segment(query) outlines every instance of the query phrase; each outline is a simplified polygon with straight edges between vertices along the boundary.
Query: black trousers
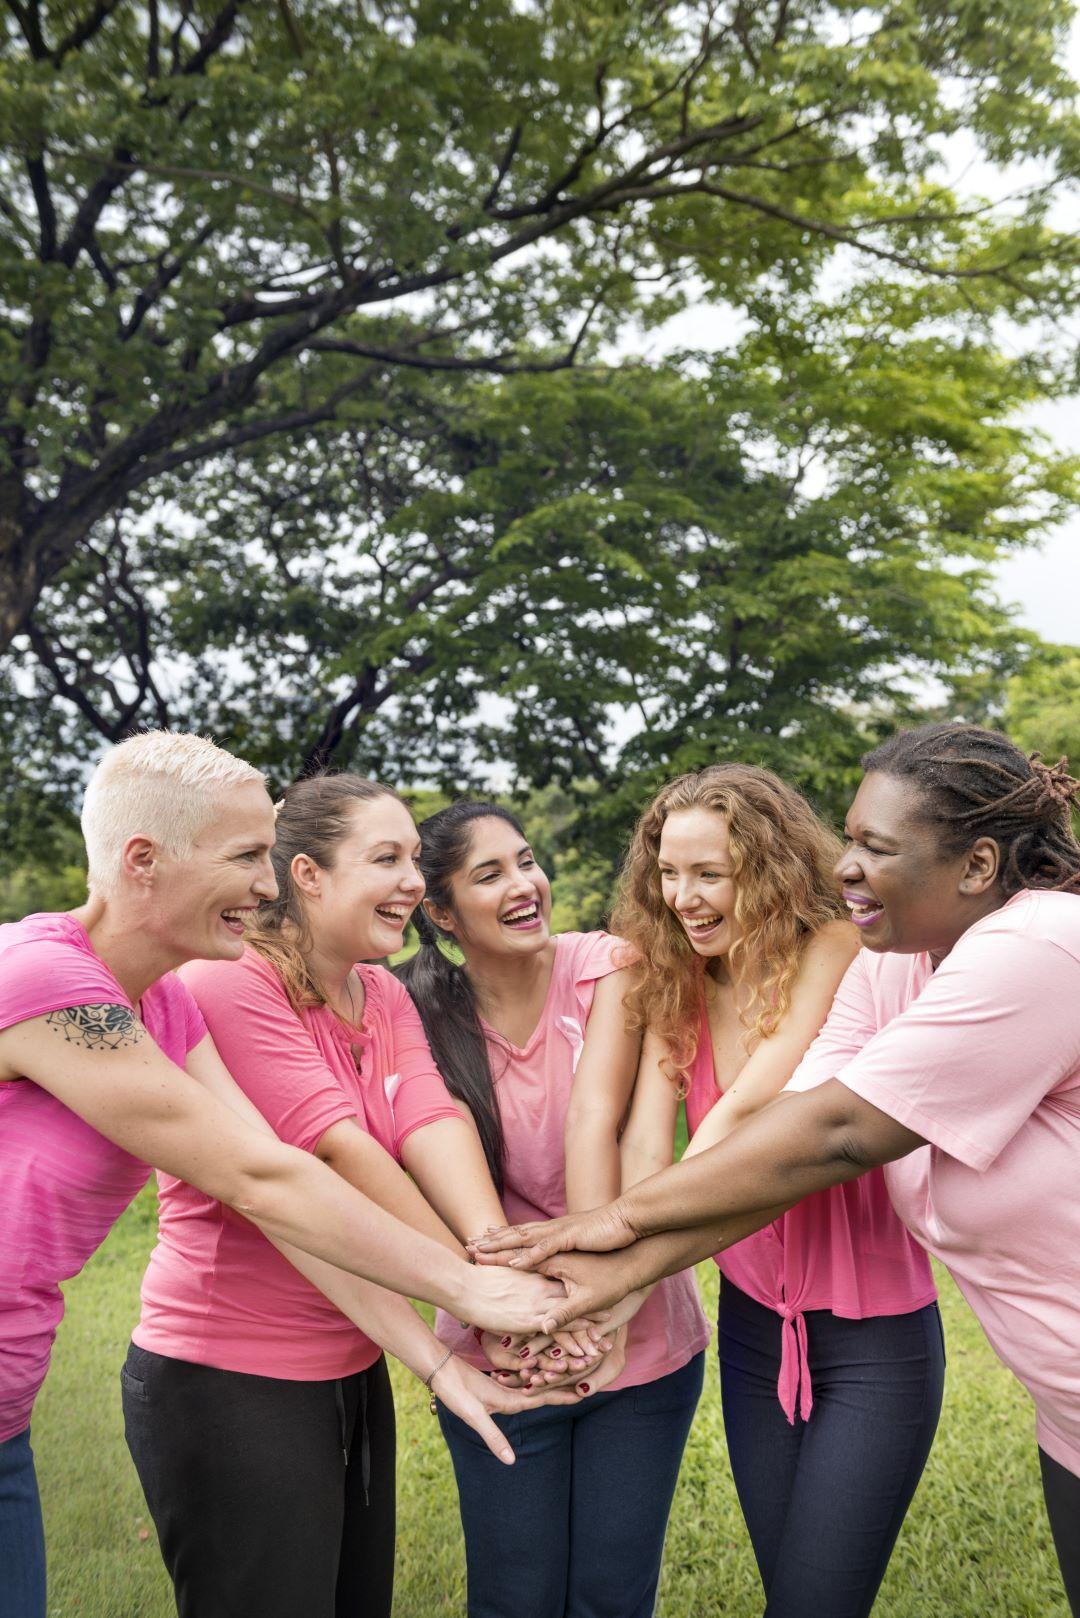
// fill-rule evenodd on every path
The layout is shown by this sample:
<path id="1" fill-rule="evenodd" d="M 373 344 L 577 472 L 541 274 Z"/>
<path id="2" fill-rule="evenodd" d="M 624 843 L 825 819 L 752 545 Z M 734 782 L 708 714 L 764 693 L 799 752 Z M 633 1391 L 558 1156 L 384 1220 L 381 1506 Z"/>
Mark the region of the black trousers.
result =
<path id="1" fill-rule="evenodd" d="M 395 1421 L 389 1377 L 382 1357 L 368 1370 L 340 1380 L 298 1382 L 226 1371 L 159 1356 L 131 1344 L 121 1375 L 126 1436 L 174 1587 L 179 1618 L 390 1618 L 393 1586 L 395 1521 Z"/>
<path id="2" fill-rule="evenodd" d="M 1065 1589 L 1071 1612 L 1080 1618 L 1080 1477 L 1050 1457 L 1040 1448 L 1039 1455 L 1044 1496 Z"/>

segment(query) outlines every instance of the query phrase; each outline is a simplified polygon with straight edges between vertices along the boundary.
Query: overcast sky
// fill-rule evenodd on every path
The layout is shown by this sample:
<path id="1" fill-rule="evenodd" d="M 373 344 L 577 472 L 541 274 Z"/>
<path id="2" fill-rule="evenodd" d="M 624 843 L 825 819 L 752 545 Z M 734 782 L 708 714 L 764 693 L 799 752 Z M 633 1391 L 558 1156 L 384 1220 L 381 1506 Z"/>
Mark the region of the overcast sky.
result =
<path id="1" fill-rule="evenodd" d="M 996 566 L 1002 600 L 1015 608 L 1018 621 L 1049 641 L 1080 643 L 1080 517 L 1078 513 L 1037 547 L 1016 554 Z M 1003 195 L 1040 177 L 1034 164 L 1003 172 L 980 161 L 974 142 L 962 136 L 949 142 L 945 176 L 960 191 L 993 197 Z M 1025 417 L 1063 451 L 1080 454 L 1080 399 L 1043 404 Z M 710 336 L 702 337 L 710 323 L 699 306 L 684 312 L 634 346 L 654 355 L 667 348 L 707 346 Z M 1075 229 L 1078 211 L 1075 189 L 1068 199 L 1063 198 L 1053 220 L 1059 229 Z M 1073 79 L 1080 81 L 1080 17 L 1078 13 L 1067 56 Z M 1078 315 L 1057 335 L 1064 349 L 1080 347 L 1080 319 Z M 737 327 L 717 312 L 714 339 L 719 347 L 731 341 Z M 1018 334 L 1018 347 L 1025 339 Z"/>

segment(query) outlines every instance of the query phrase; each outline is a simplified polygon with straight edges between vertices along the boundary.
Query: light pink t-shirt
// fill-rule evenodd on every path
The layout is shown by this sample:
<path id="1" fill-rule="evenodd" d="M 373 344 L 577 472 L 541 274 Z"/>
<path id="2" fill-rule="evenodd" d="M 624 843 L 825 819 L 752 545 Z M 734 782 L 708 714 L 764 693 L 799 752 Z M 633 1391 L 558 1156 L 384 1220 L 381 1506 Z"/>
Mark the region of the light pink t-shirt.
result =
<path id="1" fill-rule="evenodd" d="M 897 1212 L 919 1240 L 947 1265 L 1001 1359 L 1030 1391 L 1036 1404 L 1038 1441 L 1047 1454 L 1080 1475 L 1080 896 L 1026 890 L 968 930 L 935 972 L 927 955 L 859 954 L 841 985 L 831 1016 L 788 1087 L 804 1090 L 833 1077 L 932 1143 L 885 1167 L 886 1182 Z"/>
<path id="2" fill-rule="evenodd" d="M 65 1306 L 59 1284 L 77 1274 L 150 1175 L 149 1167 L 109 1141 L 43 1088 L 26 1078 L 0 1083 L 0 1442 L 26 1429 L 34 1401 L 48 1368 L 51 1348 Z M 70 915 L 34 914 L 19 922 L 0 926 L 0 1029 L 71 1006 L 114 1004 L 133 1009 L 125 992 L 95 952 L 83 926 Z M 138 1014 L 151 1037 L 169 1059 L 182 1067 L 188 1052 L 207 1035 L 203 1019 L 179 980 L 169 973 L 143 994 Z M 63 1042 L 57 1037 L 57 1062 L 63 1060 Z"/>
<path id="3" fill-rule="evenodd" d="M 249 947 L 239 962 L 190 962 L 181 972 L 233 1077 L 283 1141 L 310 1152 L 333 1123 L 353 1118 L 396 1159 L 410 1133 L 441 1118 L 461 1118 L 434 1064 L 416 1008 L 392 974 L 377 966 L 357 966 L 365 997 L 360 1028 L 347 1029 L 326 1006 L 294 1012 L 279 975 Z M 133 1335 L 138 1346 L 171 1358 L 286 1380 L 330 1380 L 368 1368 L 381 1350 L 289 1264 L 252 1224 L 176 1179 L 159 1174 L 159 1237 L 143 1281 L 141 1319 Z"/>
<path id="4" fill-rule="evenodd" d="M 559 934 L 546 1003 L 534 1033 L 523 1048 L 513 1046 L 488 1029 L 488 1045 L 505 1141 L 503 1206 L 510 1223 L 555 1218 L 566 1212 L 564 1127 L 576 1068 L 583 1046 L 597 980 L 618 969 L 617 953 L 626 947 L 604 932 Z M 626 1366 L 610 1390 L 645 1384 L 681 1368 L 708 1343 L 709 1333 L 692 1270 L 661 1280 L 629 1326 Z M 477 1367 L 488 1367 L 470 1331 L 440 1310 L 435 1329 L 441 1340 Z"/>
<path id="5" fill-rule="evenodd" d="M 908 1313 L 932 1303 L 937 1296 L 928 1257 L 908 1233 L 892 1207 L 881 1169 L 876 1169 L 847 1184 L 810 1195 L 782 1217 L 714 1257 L 722 1273 L 742 1291 L 780 1316 L 781 1354 L 778 1396 L 789 1422 L 794 1422 L 796 1403 L 804 1420 L 810 1416 L 813 1401 L 804 1311 L 822 1309 L 849 1320 Z M 692 1135 L 722 1093 L 716 1083 L 712 1042 L 704 1005 L 686 1102 L 688 1127 Z"/>

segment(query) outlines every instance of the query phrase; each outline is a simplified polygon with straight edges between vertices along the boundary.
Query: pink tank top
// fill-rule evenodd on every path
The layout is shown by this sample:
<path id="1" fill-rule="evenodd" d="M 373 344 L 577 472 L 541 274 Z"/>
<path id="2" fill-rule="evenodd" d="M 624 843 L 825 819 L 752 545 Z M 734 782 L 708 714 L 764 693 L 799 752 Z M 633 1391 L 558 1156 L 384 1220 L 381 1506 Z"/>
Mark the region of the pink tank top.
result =
<path id="1" fill-rule="evenodd" d="M 597 980 L 617 969 L 620 941 L 605 933 L 565 933 L 556 938 L 556 954 L 546 1004 L 536 1029 L 525 1047 L 510 1046 L 491 1031 L 489 1049 L 505 1139 L 503 1206 L 510 1223 L 553 1218 L 566 1213 L 564 1127 L 577 1063 L 581 1053 Z M 625 1368 L 610 1390 L 646 1384 L 681 1368 L 708 1343 L 709 1333 L 692 1270 L 661 1280 L 630 1324 Z M 441 1340 L 480 1369 L 488 1365 L 469 1330 L 440 1310 L 435 1328 Z"/>
<path id="2" fill-rule="evenodd" d="M 881 1169 L 873 1169 L 852 1182 L 810 1195 L 779 1219 L 714 1257 L 721 1273 L 745 1293 L 780 1316 L 781 1356 L 778 1396 L 789 1422 L 794 1422 L 796 1406 L 805 1421 L 813 1404 L 804 1312 L 822 1308 L 846 1319 L 909 1313 L 935 1300 L 936 1292 L 928 1258 L 895 1214 Z M 702 1005 L 697 1051 L 690 1069 L 686 1108 L 691 1137 L 722 1093 L 716 1082 L 712 1043 L 705 1009 Z"/>
<path id="3" fill-rule="evenodd" d="M 105 1138 L 50 1093 L 27 1078 L 0 1083 L 0 1443 L 27 1428 L 35 1396 L 47 1372 L 53 1340 L 65 1307 L 59 1284 L 77 1274 L 150 1175 L 149 1167 Z M 74 1005 L 113 1004 L 132 1008 L 126 994 L 95 952 L 84 927 L 70 915 L 42 913 L 0 927 L 0 1029 Z M 188 1052 L 205 1037 L 206 1027 L 186 988 L 170 973 L 145 991 L 138 1012 L 149 1034 L 165 1055 L 182 1068 Z M 64 1047 L 57 1038 L 58 1061 Z"/>

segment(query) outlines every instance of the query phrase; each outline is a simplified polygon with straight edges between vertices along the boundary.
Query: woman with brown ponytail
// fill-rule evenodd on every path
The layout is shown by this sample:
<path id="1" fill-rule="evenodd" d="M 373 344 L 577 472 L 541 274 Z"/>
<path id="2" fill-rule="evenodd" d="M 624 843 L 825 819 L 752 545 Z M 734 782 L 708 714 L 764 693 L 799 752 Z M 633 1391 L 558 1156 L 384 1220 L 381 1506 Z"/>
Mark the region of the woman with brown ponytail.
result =
<path id="1" fill-rule="evenodd" d="M 159 1240 L 143 1281 L 141 1316 L 122 1375 L 126 1432 L 183 1618 L 389 1618 L 394 1583 L 395 1413 L 382 1347 L 393 1352 L 506 1463 L 514 1453 L 487 1413 L 518 1409 L 537 1398 L 502 1388 L 447 1351 L 403 1297 L 353 1281 L 326 1266 L 298 1273 L 247 1221 L 175 1178 L 160 1177 Z M 448 1228 L 498 1216 L 499 1204 L 472 1121 L 455 1105 L 433 1063 L 415 1007 L 390 971 L 366 963 L 399 950 L 405 924 L 423 892 L 416 827 L 396 793 L 353 775 L 306 779 L 289 787 L 279 807 L 272 855 L 277 892 L 249 919 L 245 945 L 237 959 L 191 961 L 183 976 L 238 1087 L 280 1138 L 316 1157 L 403 1221 L 461 1257 L 461 1248 Z M 580 1394 L 544 1391 L 538 1397 L 580 1401 Z"/>
<path id="2" fill-rule="evenodd" d="M 520 1249 L 516 1262 L 533 1264 L 574 1248 L 547 1268 L 574 1283 L 563 1311 L 600 1308 L 652 1279 L 735 1242 L 811 1192 L 854 1179 L 881 1164 L 895 1209 L 919 1241 L 947 1265 L 1001 1358 L 1033 1395 L 1045 1498 L 1069 1602 L 1080 1615 L 1080 850 L 1069 817 L 1078 786 L 1064 767 L 1027 757 L 1003 735 L 972 726 L 936 725 L 900 733 L 863 759 L 866 773 L 847 817 L 847 844 L 835 868 L 863 946 L 841 985 L 832 1012 L 784 1095 L 712 1149 L 649 1178 L 604 1209 L 482 1240 L 485 1252 Z"/>

